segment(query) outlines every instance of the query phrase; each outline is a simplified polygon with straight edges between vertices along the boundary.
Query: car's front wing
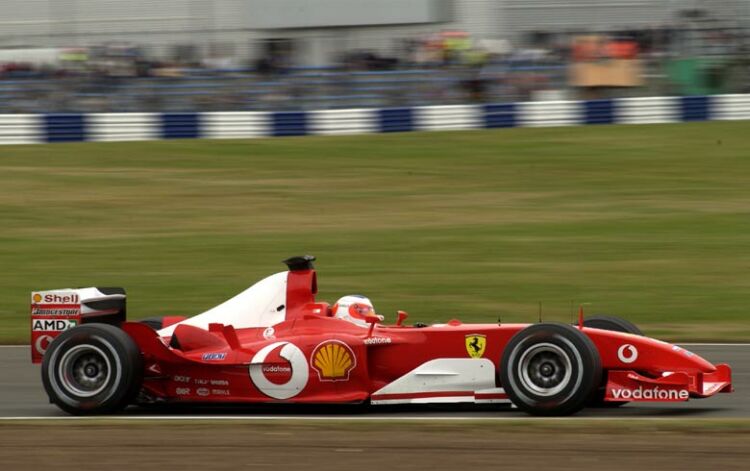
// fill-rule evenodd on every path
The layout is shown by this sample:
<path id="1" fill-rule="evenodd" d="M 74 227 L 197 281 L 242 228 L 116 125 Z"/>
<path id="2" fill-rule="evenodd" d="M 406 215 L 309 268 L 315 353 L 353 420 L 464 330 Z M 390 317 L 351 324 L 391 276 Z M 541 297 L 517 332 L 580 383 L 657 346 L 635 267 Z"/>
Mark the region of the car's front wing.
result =
<path id="1" fill-rule="evenodd" d="M 657 378 L 651 378 L 630 370 L 612 370 L 608 372 L 608 378 L 604 400 L 610 402 L 671 402 L 686 401 L 691 398 L 705 398 L 715 394 L 732 392 L 731 370 L 727 364 L 718 364 L 714 372 L 708 373 L 695 372 L 691 374 L 683 372 L 666 372 Z"/>

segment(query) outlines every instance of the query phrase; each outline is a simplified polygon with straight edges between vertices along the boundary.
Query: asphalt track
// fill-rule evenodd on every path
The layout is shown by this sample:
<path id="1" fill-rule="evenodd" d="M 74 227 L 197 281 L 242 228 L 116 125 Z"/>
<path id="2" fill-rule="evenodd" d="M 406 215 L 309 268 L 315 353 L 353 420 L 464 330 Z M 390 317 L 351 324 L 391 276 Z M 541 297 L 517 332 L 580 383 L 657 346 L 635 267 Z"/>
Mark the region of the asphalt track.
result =
<path id="1" fill-rule="evenodd" d="M 390 420 L 420 418 L 425 420 L 478 419 L 498 419 L 528 417 L 522 413 L 511 408 L 441 407 L 418 406 L 381 408 L 372 407 L 368 408 L 345 406 L 330 407 L 274 405 L 237 408 L 217 408 L 185 409 L 163 408 L 156 409 L 130 408 L 119 417 L 127 418 L 194 419 L 206 418 L 217 419 L 267 419 L 286 418 L 324 420 Z M 731 394 L 720 394 L 711 398 L 671 404 L 631 404 L 615 409 L 586 409 L 575 417 L 602 418 L 614 417 L 619 418 L 750 418 L 750 344 L 685 344 L 686 348 L 714 363 L 727 363 L 732 367 L 735 392 Z M 70 417 L 49 403 L 40 380 L 39 366 L 31 364 L 29 346 L 0 346 L 0 421 L 12 418 L 59 418 Z"/>

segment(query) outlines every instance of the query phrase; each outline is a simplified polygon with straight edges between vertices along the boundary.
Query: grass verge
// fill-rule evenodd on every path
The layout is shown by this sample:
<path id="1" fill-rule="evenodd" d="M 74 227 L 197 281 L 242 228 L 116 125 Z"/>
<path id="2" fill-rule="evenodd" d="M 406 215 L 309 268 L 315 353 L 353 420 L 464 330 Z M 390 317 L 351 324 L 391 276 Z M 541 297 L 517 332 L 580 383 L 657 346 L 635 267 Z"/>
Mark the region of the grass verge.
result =
<path id="1" fill-rule="evenodd" d="M 28 338 L 28 293 L 33 290 L 78 286 L 124 286 L 129 290 L 129 317 L 197 313 L 221 302 L 262 277 L 282 268 L 278 261 L 293 254 L 312 253 L 318 256 L 320 298 L 333 302 L 343 294 L 364 293 L 375 301 L 377 310 L 393 319 L 396 308 L 411 312 L 411 320 L 428 322 L 459 318 L 465 321 L 536 321 L 539 301 L 548 320 L 570 320 L 570 303 L 590 302 L 589 311 L 615 313 L 640 324 L 646 333 L 672 340 L 750 340 L 750 277 L 750 196 L 747 122 L 712 122 L 669 125 L 553 128 L 233 141 L 177 141 L 10 146 L 0 148 L 0 295 L 1 343 L 25 343 Z"/>

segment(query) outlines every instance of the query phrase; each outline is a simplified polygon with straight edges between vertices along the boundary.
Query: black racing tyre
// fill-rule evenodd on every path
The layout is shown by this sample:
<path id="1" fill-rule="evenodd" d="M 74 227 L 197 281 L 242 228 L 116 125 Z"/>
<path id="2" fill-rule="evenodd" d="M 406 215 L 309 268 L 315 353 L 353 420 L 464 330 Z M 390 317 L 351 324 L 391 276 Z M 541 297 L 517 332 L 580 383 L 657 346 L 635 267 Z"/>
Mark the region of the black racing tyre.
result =
<path id="1" fill-rule="evenodd" d="M 524 411 L 533 415 L 557 416 L 574 414 L 588 404 L 600 383 L 602 371 L 600 358 L 594 343 L 579 330 L 569 325 L 560 323 L 543 323 L 530 326 L 514 335 L 506 346 L 501 360 L 500 379 L 502 386 L 515 406 Z"/>
<path id="2" fill-rule="evenodd" d="M 130 336 L 119 328 L 105 324 L 92 323 L 78 326 L 64 332 L 53 341 L 44 356 L 41 369 L 43 384 L 51 402 L 70 414 L 79 415 L 113 413 L 123 409 L 134 400 L 141 387 L 143 370 L 142 359 L 139 349 Z"/>
<path id="3" fill-rule="evenodd" d="M 148 318 L 145 318 L 137 322 L 145 324 L 151 328 L 156 331 L 163 329 L 163 317 L 152 317 Z"/>
<path id="4" fill-rule="evenodd" d="M 586 318 L 585 317 L 583 325 L 587 327 L 595 328 L 605 330 L 627 333 L 643 336 L 642 331 L 633 323 L 625 319 L 619 317 L 602 314 L 597 314 Z"/>
<path id="5" fill-rule="evenodd" d="M 594 328 L 643 336 L 642 331 L 633 323 L 625 319 L 614 316 L 602 314 L 597 314 L 584 319 L 584 326 Z M 598 389 L 588 407 L 610 408 L 614 408 L 622 406 L 628 403 L 628 401 L 603 401 L 606 394 L 606 376 L 605 381 Z"/>

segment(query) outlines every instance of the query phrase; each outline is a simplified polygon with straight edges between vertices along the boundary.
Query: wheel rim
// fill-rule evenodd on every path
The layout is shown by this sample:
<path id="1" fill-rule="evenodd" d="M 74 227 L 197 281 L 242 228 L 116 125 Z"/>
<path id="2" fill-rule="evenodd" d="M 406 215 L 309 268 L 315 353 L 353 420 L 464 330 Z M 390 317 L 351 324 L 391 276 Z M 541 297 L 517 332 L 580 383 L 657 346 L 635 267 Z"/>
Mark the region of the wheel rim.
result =
<path id="1" fill-rule="evenodd" d="M 86 344 L 73 347 L 62 356 L 58 368 L 58 374 L 63 387 L 78 397 L 92 397 L 102 392 L 109 382 L 112 370 L 109 359 L 105 353 L 96 346 Z"/>
<path id="2" fill-rule="evenodd" d="M 518 371 L 521 382 L 526 389 L 539 396 L 549 397 L 559 393 L 568 385 L 572 376 L 572 363 L 568 354 L 559 346 L 549 343 L 542 343 L 533 346 L 524 352 L 519 361 Z"/>

